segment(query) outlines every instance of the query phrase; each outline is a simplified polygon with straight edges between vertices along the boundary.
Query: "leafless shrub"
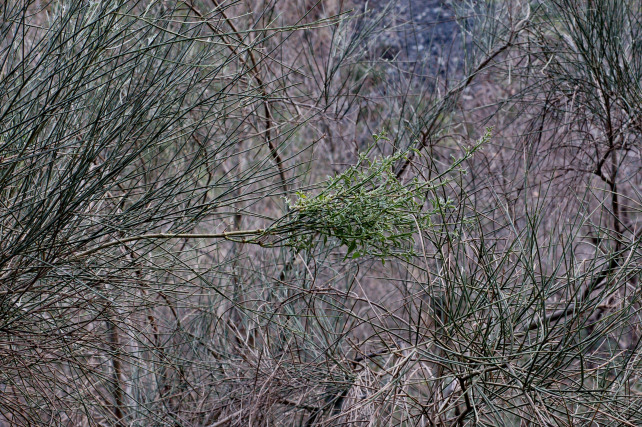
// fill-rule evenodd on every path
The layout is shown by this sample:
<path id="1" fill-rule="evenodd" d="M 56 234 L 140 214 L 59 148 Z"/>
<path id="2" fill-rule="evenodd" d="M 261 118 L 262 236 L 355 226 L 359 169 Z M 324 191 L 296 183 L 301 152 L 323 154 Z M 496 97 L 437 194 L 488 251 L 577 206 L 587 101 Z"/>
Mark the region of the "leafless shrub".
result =
<path id="1" fill-rule="evenodd" d="M 450 45 L 439 45 L 440 62 L 408 46 L 439 25 L 415 22 L 403 5 L 340 2 L 4 2 L 0 27 L 0 422 L 11 425 L 640 425 L 639 200 L 640 8 L 623 1 L 457 2 L 448 10 L 460 29 L 449 35 Z M 346 178 L 348 188 L 364 188 L 344 196 L 348 226 L 322 231 L 342 218 L 304 216 L 305 197 L 334 197 L 326 176 Z M 386 232 L 384 227 L 374 251 L 354 243 L 355 223 L 390 211 L 401 193 L 408 211 L 401 228 Z M 355 204 L 389 184 L 403 192 L 382 193 L 361 217 Z M 386 164 L 382 182 L 351 165 Z M 487 124 L 494 125 L 493 136 L 470 157 Z M 351 187 L 348 170 L 359 174 Z"/>

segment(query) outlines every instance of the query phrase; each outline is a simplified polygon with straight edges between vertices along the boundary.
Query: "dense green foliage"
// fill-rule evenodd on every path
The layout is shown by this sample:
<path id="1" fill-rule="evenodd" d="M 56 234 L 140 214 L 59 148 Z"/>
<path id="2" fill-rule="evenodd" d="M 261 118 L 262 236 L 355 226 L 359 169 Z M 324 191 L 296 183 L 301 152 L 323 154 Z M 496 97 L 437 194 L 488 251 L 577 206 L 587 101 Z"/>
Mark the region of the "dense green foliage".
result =
<path id="1" fill-rule="evenodd" d="M 326 244 L 328 238 L 335 238 L 348 249 L 346 256 L 350 255 L 355 258 L 365 255 L 386 259 L 392 256 L 401 256 L 409 260 L 416 256 L 414 235 L 431 228 L 433 216 L 453 207 L 453 200 L 439 198 L 429 199 L 430 210 L 425 209 L 427 195 L 445 183 L 440 180 L 441 176 L 428 182 L 414 178 L 405 183 L 396 175 L 394 168 L 401 160 L 408 160 L 408 153 L 399 151 L 393 155 L 370 159 L 367 152 L 360 154 L 356 164 L 330 179 L 323 189 L 313 196 L 309 196 L 302 192 L 297 192 L 297 199 L 294 203 L 288 200 L 289 209 L 295 217 L 297 226 L 313 236 L 303 238 L 299 233 L 292 240 L 292 245 L 297 249 L 311 249 L 320 235 Z M 485 136 L 441 175 L 446 175 L 468 159 L 480 145 L 488 142 L 490 135 L 489 129 Z M 375 140 L 387 139 L 383 133 L 374 136 Z"/>

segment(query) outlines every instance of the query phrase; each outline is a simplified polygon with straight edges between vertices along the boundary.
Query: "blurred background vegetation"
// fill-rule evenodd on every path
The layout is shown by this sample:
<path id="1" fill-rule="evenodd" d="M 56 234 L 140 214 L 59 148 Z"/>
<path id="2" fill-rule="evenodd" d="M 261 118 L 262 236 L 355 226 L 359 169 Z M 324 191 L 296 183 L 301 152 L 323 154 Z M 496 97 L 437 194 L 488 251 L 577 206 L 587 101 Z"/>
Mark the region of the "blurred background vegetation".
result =
<path id="1" fill-rule="evenodd" d="M 642 425 L 640 259 L 642 88 L 642 7 L 626 0 L 412 0 L 384 1 L 338 0 L 30 1 L 1 1 L 0 42 L 0 425 L 205 426 L 565 426 Z"/>

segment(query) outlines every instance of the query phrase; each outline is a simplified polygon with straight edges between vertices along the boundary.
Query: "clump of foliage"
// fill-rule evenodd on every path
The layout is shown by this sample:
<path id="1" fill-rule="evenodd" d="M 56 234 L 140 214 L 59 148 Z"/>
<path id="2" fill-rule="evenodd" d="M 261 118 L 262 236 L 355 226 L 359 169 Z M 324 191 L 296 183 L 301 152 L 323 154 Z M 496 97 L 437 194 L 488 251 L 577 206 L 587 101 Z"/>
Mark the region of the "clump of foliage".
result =
<path id="1" fill-rule="evenodd" d="M 438 177 L 429 181 L 414 178 L 405 182 L 395 173 L 395 164 L 408 158 L 410 151 L 400 151 L 392 155 L 369 158 L 370 149 L 359 155 L 357 163 L 341 173 L 330 178 L 324 188 L 316 196 L 297 191 L 297 200 L 287 200 L 290 211 L 303 233 L 295 233 L 289 244 L 299 250 L 311 248 L 318 236 L 325 242 L 330 238 L 336 239 L 348 248 L 346 257 L 372 256 L 383 260 L 391 255 L 410 259 L 414 254 L 414 234 L 431 228 L 433 215 L 453 207 L 453 200 L 428 197 L 430 191 L 446 183 L 441 178 L 447 173 L 455 169 L 481 145 L 491 137 L 489 128 L 483 138 L 460 158 L 455 160 L 452 166 Z M 373 135 L 375 142 L 383 139 L 387 141 L 386 132 Z"/>

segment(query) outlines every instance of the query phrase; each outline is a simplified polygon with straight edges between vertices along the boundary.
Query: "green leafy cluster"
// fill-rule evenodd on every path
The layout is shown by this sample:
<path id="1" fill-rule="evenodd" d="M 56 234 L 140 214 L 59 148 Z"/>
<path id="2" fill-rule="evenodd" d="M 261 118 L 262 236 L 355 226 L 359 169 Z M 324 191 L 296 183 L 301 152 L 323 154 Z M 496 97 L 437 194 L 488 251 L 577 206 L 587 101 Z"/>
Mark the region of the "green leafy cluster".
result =
<path id="1" fill-rule="evenodd" d="M 413 256 L 414 234 L 431 227 L 431 215 L 454 205 L 450 200 L 435 199 L 425 203 L 429 190 L 443 184 L 439 181 L 427 182 L 415 178 L 403 183 L 394 172 L 394 166 L 401 160 L 406 160 L 410 152 L 399 152 L 390 156 L 380 156 L 370 159 L 367 151 L 359 156 L 358 162 L 342 173 L 330 178 L 325 188 L 314 197 L 298 191 L 296 201 L 287 200 L 291 212 L 296 216 L 296 224 L 307 232 L 297 233 L 288 243 L 298 249 L 309 249 L 318 235 L 326 242 L 330 238 L 335 238 L 348 248 L 347 255 L 355 258 L 368 255 L 383 259 L 392 256 L 408 257 Z M 385 133 L 374 135 L 375 140 L 385 139 Z M 475 150 L 466 150 L 466 158 Z M 459 159 L 453 167 L 459 165 L 463 159 Z"/>

